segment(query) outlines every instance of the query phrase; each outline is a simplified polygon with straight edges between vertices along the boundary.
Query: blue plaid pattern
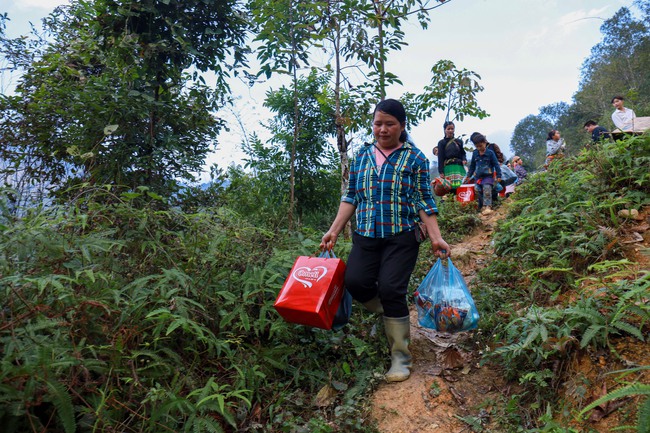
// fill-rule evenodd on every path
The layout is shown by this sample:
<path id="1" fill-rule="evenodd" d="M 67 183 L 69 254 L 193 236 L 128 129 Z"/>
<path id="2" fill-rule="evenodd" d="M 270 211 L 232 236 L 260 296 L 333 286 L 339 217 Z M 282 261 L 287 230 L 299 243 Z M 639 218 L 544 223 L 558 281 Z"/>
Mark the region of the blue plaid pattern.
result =
<path id="1" fill-rule="evenodd" d="M 342 201 L 353 204 L 356 208 L 357 233 L 363 236 L 374 238 L 386 238 L 405 231 L 414 230 L 419 210 L 423 210 L 429 215 L 439 213 L 431 192 L 428 160 L 418 148 L 407 142 L 400 148 L 391 153 L 385 163 L 378 169 L 374 154 L 375 146 L 367 144 L 358 153 L 351 167 L 347 194 L 342 197 Z"/>

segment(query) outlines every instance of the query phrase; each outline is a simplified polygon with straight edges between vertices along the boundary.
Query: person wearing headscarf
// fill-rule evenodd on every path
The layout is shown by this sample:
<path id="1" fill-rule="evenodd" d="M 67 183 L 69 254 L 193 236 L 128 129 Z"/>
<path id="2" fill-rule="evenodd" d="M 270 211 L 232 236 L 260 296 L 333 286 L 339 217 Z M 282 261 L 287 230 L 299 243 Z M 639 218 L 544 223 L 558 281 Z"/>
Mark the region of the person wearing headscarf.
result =
<path id="1" fill-rule="evenodd" d="M 521 158 L 515 155 L 512 159 L 513 170 L 517 176 L 517 181 L 516 179 L 515 185 L 517 185 L 521 184 L 526 177 L 527 176 L 527 172 L 523 166 L 523 162 L 522 162 Z"/>

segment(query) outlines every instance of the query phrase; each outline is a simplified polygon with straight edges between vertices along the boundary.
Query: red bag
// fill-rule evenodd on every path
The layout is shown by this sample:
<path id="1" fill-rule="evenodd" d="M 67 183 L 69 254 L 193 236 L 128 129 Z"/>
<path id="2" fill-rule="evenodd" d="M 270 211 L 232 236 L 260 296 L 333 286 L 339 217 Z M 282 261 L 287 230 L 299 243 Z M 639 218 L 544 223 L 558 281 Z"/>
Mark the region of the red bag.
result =
<path id="1" fill-rule="evenodd" d="M 328 330 L 332 328 L 332 324 L 344 292 L 343 282 L 346 264 L 341 259 L 329 257 L 329 253 L 324 253 L 320 257 L 302 256 L 297 258 L 291 271 L 277 297 L 274 306 L 280 315 L 288 322 L 321 328 Z"/>
<path id="2" fill-rule="evenodd" d="M 433 189 L 434 193 L 438 196 L 444 196 L 449 193 L 452 189 L 451 181 L 443 177 L 437 177 L 432 181 Z"/>

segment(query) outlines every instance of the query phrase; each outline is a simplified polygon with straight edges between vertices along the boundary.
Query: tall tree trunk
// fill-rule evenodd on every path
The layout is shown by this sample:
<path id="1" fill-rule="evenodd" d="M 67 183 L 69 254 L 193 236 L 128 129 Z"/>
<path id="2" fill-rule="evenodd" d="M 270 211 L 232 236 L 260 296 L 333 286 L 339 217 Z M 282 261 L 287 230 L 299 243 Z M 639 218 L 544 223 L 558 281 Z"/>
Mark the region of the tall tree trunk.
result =
<path id="1" fill-rule="evenodd" d="M 348 154 L 349 144 L 345 136 L 344 119 L 341 112 L 341 78 L 342 76 L 340 50 L 340 29 L 338 21 L 336 24 L 336 33 L 333 41 L 335 49 L 335 85 L 334 89 L 335 105 L 335 114 L 336 136 L 337 146 L 340 157 L 341 179 L 341 193 L 342 197 L 347 192 L 349 173 L 349 159 Z M 343 232 L 346 239 L 350 239 L 352 234 L 351 225 L 351 221 L 348 221 Z"/>
<path id="2" fill-rule="evenodd" d="M 386 88 L 385 65 L 385 55 L 384 40 L 383 25 L 384 13 L 382 0 L 375 0 L 374 3 L 377 16 L 377 26 L 379 45 L 379 68 L 378 72 L 379 78 L 379 82 L 380 100 L 383 101 L 386 97 Z"/>
<path id="3" fill-rule="evenodd" d="M 289 18 L 291 25 L 290 25 L 292 53 L 291 59 L 292 65 L 289 65 L 289 69 L 293 71 L 293 89 L 294 111 L 294 130 L 290 156 L 290 197 L 288 215 L 288 229 L 293 231 L 294 225 L 295 195 L 295 169 L 296 149 L 299 129 L 298 122 L 299 111 L 297 89 L 297 58 L 296 53 L 297 49 L 294 31 L 293 10 L 293 4 L 291 4 Z"/>

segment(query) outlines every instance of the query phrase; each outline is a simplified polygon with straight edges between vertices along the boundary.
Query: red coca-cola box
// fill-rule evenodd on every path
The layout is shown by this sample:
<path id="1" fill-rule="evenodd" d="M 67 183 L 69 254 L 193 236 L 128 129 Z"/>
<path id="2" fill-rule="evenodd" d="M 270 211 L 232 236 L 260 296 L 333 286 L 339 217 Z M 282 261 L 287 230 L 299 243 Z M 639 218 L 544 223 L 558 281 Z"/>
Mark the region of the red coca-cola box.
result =
<path id="1" fill-rule="evenodd" d="M 343 294 L 343 284 L 345 269 L 345 264 L 342 259 L 335 258 L 304 256 L 298 256 L 274 304 L 275 310 L 288 322 L 295 323 L 329 330 L 332 328 L 332 324 Z"/>
<path id="2" fill-rule="evenodd" d="M 463 184 L 457 188 L 456 193 L 456 198 L 460 203 L 464 205 L 472 202 L 475 198 L 475 193 L 474 184 Z"/>

